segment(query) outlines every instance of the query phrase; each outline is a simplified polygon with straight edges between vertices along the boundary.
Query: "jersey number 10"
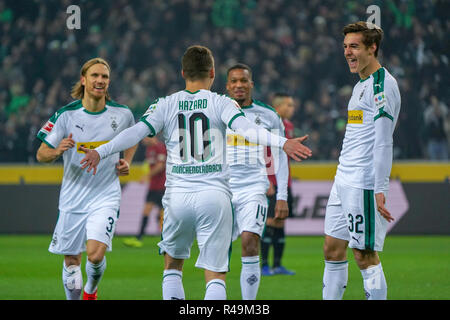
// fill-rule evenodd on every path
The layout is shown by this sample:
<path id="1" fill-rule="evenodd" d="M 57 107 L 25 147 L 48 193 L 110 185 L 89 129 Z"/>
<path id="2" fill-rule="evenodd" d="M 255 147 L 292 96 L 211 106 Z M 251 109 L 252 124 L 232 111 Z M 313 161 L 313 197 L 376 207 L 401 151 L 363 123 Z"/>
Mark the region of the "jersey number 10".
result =
<path id="1" fill-rule="evenodd" d="M 183 162 L 189 162 L 189 155 L 197 161 L 203 162 L 209 159 L 212 153 L 211 146 L 211 138 L 209 129 L 209 120 L 204 113 L 193 113 L 187 120 L 185 114 L 178 114 L 179 132 L 179 141 L 180 157 Z"/>

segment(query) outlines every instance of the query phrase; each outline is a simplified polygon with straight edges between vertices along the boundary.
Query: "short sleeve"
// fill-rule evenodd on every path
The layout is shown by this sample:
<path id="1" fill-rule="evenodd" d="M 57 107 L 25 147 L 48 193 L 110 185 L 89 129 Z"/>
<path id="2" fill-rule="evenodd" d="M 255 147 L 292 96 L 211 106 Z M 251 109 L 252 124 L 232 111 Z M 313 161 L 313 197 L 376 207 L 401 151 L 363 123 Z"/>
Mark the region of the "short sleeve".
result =
<path id="1" fill-rule="evenodd" d="M 223 122 L 227 125 L 227 127 L 231 129 L 231 125 L 236 118 L 240 116 L 245 116 L 241 109 L 240 108 L 238 103 L 234 100 L 230 98 L 224 96 L 220 110 L 222 110 L 221 113 L 220 117 Z"/>
<path id="2" fill-rule="evenodd" d="M 65 123 L 65 119 L 64 114 L 59 115 L 57 111 L 44 125 L 39 131 L 37 135 L 37 138 L 46 144 L 50 147 L 54 149 L 58 146 L 60 142 L 64 137 L 66 132 Z"/>
<path id="3" fill-rule="evenodd" d="M 164 125 L 164 99 L 156 99 L 148 108 L 139 121 L 143 122 L 149 127 L 150 131 L 149 137 L 153 137 L 162 130 Z"/>

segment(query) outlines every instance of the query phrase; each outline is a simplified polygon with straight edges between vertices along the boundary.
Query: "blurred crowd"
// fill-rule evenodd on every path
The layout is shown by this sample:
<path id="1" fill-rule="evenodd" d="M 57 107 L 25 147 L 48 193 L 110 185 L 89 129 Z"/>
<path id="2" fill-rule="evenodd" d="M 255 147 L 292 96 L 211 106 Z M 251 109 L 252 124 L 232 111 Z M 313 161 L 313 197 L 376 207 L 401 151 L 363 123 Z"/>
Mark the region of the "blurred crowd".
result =
<path id="1" fill-rule="evenodd" d="M 252 66 L 255 85 L 254 98 L 269 104 L 274 92 L 285 92 L 294 96 L 297 106 L 293 121 L 298 135 L 310 134 L 308 144 L 314 153 L 313 160 L 336 160 L 339 155 L 347 119 L 347 104 L 354 86 L 359 79 L 357 75 L 350 74 L 343 56 L 341 29 L 347 23 L 368 19 L 367 6 L 376 4 L 380 7 L 381 26 L 386 34 L 379 57 L 381 62 L 398 80 L 402 98 L 402 107 L 394 139 L 394 159 L 447 159 L 450 139 L 449 82 L 449 0 L 400 0 L 396 1 L 318 0 L 114 0 L 81 1 L 69 0 L 0 0 L 0 162 L 35 163 L 35 153 L 40 143 L 35 137 L 37 132 L 54 112 L 71 101 L 70 88 L 78 80 L 80 68 L 86 60 L 98 56 L 105 58 L 112 67 L 110 93 L 115 101 L 130 106 L 137 120 L 155 98 L 168 95 L 183 88 L 180 59 L 188 45 L 201 44 L 210 47 L 216 59 L 216 79 L 212 90 L 225 94 L 226 69 L 238 61 Z M 71 14 L 65 10 L 73 3 L 81 8 L 81 29 L 69 30 L 66 23 Z"/>

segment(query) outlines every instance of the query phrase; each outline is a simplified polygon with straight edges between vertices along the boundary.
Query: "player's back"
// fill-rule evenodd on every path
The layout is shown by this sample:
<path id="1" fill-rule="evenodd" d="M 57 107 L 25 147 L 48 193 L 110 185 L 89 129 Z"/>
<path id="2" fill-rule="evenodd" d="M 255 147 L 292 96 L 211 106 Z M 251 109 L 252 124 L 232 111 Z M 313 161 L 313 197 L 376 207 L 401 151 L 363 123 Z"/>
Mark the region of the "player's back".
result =
<path id="1" fill-rule="evenodd" d="M 166 177 L 166 192 L 194 192 L 202 190 L 219 189 L 229 193 L 225 146 L 225 135 L 227 124 L 242 114 L 236 103 L 228 97 L 206 90 L 199 90 L 195 92 L 183 90 L 166 97 L 158 99 L 151 105 L 141 120 L 149 126 L 152 134 L 162 131 L 162 136 L 167 148 Z"/>

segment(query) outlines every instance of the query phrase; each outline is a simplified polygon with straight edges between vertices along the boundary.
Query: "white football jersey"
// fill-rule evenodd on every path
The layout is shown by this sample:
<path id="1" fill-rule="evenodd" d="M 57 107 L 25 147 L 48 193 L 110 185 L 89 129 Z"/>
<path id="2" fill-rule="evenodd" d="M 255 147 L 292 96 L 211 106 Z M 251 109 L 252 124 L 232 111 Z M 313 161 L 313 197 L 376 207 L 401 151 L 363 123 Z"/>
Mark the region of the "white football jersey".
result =
<path id="1" fill-rule="evenodd" d="M 253 143 L 248 142 L 244 137 L 237 134 L 230 129 L 227 129 L 227 159 L 230 166 L 230 186 L 233 194 L 238 194 L 242 192 L 261 193 L 265 194 L 269 185 L 265 157 L 264 157 L 267 147 Z M 242 107 L 245 116 L 252 122 L 276 134 L 284 137 L 285 133 L 284 126 L 281 119 L 275 110 L 271 107 L 259 101 L 254 100 L 251 105 Z M 279 162 L 278 149 L 273 147 L 273 157 L 277 159 L 273 162 L 278 166 Z"/>
<path id="2" fill-rule="evenodd" d="M 162 131 L 162 136 L 167 148 L 166 175 L 166 193 L 175 192 L 192 192 L 203 190 L 218 189 L 226 192 L 231 196 L 229 188 L 229 173 L 226 158 L 226 130 L 237 117 L 244 115 L 236 102 L 228 97 L 204 89 L 194 92 L 190 92 L 186 90 L 180 91 L 166 97 L 157 99 L 148 109 L 141 119 L 150 129 L 152 136 Z"/>
<path id="3" fill-rule="evenodd" d="M 336 175 L 336 181 L 342 184 L 364 189 L 373 190 L 375 178 L 374 161 L 375 121 L 381 117 L 386 117 L 391 120 L 394 128 L 399 114 L 401 101 L 399 89 L 395 78 L 384 68 L 380 68 L 366 79 L 358 82 L 354 87 L 348 107 L 348 121 Z M 385 185 L 389 185 L 389 177 L 386 177 Z M 392 159 L 385 160 L 392 162 Z"/>
<path id="4" fill-rule="evenodd" d="M 84 213 L 100 207 L 119 207 L 121 195 L 120 183 L 115 167 L 119 160 L 120 153 L 113 154 L 99 163 L 96 175 L 81 169 L 80 162 L 85 155 L 78 147 L 82 146 L 93 149 L 109 141 L 123 130 L 133 125 L 135 120 L 132 113 L 127 107 L 111 101 L 106 101 L 106 107 L 101 111 L 96 113 L 90 112 L 83 107 L 81 100 L 76 100 L 57 111 L 40 130 L 37 135 L 40 140 L 52 148 L 56 148 L 62 140 L 71 134 L 76 146 L 63 153 L 64 172 L 59 200 L 59 211 Z"/>

